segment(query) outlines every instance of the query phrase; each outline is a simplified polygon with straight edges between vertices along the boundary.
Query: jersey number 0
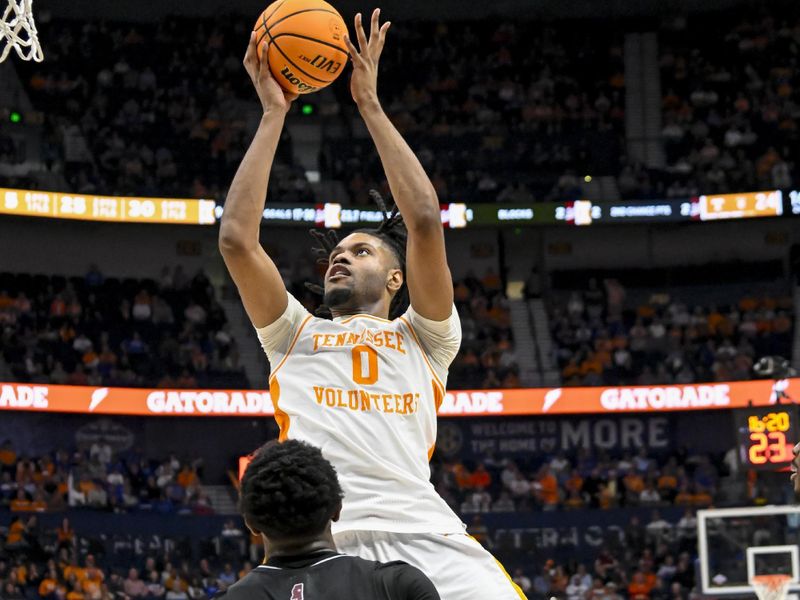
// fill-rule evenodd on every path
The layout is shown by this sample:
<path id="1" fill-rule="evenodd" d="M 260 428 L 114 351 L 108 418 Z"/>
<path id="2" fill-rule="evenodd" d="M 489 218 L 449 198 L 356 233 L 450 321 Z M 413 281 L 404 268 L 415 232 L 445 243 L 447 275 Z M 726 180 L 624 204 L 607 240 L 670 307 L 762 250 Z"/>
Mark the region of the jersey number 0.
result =
<path id="1" fill-rule="evenodd" d="M 376 383 L 378 376 L 378 356 L 376 351 L 372 348 L 364 344 L 360 344 L 352 347 L 352 365 L 353 363 L 352 377 L 354 382 L 363 385 L 370 385 Z"/>

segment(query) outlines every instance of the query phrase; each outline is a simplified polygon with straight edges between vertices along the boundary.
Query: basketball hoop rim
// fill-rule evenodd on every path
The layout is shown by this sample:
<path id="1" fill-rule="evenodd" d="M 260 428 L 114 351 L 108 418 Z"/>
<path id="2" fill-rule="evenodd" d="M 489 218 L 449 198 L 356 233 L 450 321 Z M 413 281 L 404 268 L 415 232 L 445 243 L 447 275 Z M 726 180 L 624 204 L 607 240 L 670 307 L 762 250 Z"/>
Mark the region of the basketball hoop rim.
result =
<path id="1" fill-rule="evenodd" d="M 784 574 L 763 574 L 752 577 L 751 584 L 758 584 L 767 586 L 773 589 L 777 589 L 782 585 L 788 585 L 792 580 L 792 576 Z"/>
<path id="2" fill-rule="evenodd" d="M 785 600 L 793 577 L 785 574 L 764 574 L 753 576 L 750 581 L 754 589 L 759 600 Z"/>

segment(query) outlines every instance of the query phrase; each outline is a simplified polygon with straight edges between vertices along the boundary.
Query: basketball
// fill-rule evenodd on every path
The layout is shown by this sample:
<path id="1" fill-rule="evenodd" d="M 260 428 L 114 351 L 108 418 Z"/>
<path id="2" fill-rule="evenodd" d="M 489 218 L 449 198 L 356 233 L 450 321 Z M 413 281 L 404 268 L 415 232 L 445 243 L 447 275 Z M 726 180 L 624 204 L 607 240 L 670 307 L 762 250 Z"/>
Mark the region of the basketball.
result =
<path id="1" fill-rule="evenodd" d="M 342 72 L 349 56 L 344 41 L 347 29 L 342 17 L 334 7 L 322 0 L 276 0 L 259 17 L 254 28 L 257 36 L 259 60 L 261 56 L 263 43 L 267 41 L 269 63 L 273 76 L 285 90 L 300 94 L 312 93 L 331 84 Z"/>

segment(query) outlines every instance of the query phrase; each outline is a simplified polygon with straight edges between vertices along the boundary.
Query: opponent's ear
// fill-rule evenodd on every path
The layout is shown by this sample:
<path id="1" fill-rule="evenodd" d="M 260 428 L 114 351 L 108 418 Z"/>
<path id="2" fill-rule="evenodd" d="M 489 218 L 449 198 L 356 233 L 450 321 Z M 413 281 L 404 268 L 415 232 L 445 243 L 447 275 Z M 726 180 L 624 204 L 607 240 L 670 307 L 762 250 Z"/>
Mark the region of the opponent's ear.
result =
<path id="1" fill-rule="evenodd" d="M 339 521 L 341 514 L 342 508 L 342 504 L 340 503 L 338 507 L 332 516 L 331 519 L 332 522 L 336 522 Z"/>
<path id="2" fill-rule="evenodd" d="M 393 295 L 402 287 L 404 280 L 403 273 L 401 269 L 391 269 L 387 275 L 387 281 L 386 283 L 388 291 Z"/>
<path id="3" fill-rule="evenodd" d="M 245 519 L 245 524 L 248 530 L 254 535 L 260 535 L 263 533 L 256 529 L 251 526 L 249 522 Z"/>

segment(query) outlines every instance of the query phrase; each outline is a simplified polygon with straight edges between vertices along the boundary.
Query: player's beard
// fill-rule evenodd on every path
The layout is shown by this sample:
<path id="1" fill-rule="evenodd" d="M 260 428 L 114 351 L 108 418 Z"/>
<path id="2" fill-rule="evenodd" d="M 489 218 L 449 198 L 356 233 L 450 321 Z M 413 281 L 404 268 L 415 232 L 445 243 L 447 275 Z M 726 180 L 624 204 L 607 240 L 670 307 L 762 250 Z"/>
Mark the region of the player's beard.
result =
<path id="1" fill-rule="evenodd" d="M 325 290 L 323 301 L 326 306 L 332 309 L 348 305 L 351 301 L 354 295 L 354 290 L 349 287 L 333 287 L 335 288 Z"/>

